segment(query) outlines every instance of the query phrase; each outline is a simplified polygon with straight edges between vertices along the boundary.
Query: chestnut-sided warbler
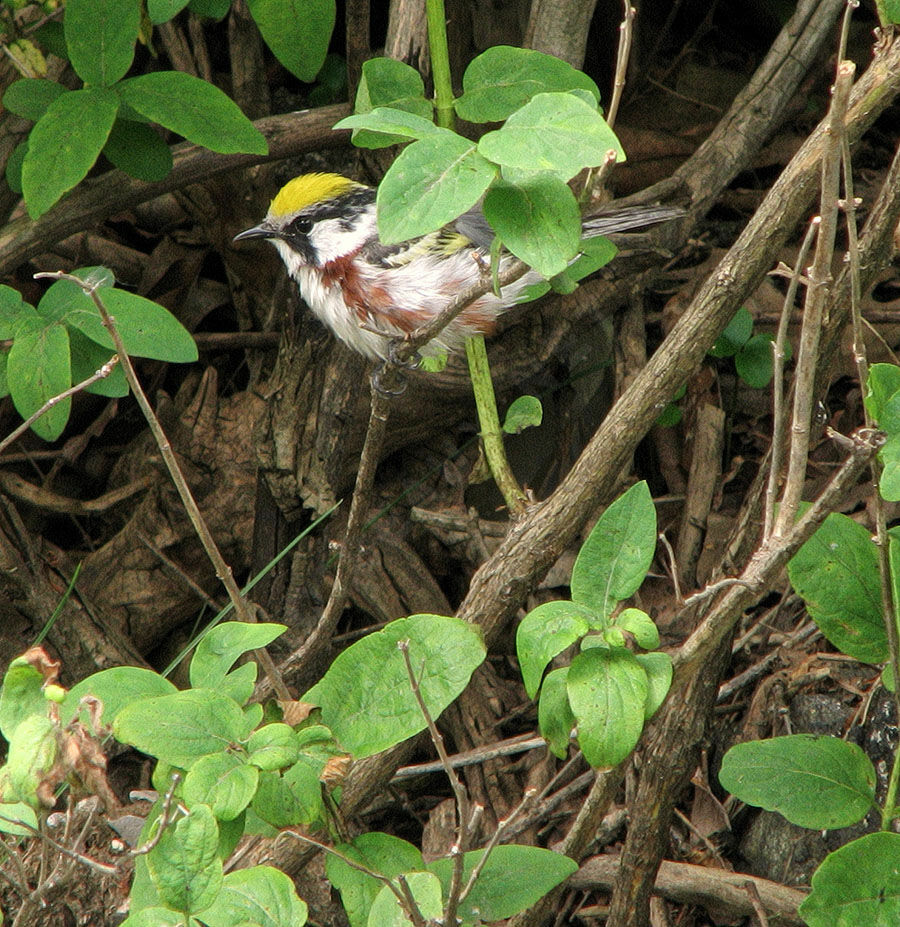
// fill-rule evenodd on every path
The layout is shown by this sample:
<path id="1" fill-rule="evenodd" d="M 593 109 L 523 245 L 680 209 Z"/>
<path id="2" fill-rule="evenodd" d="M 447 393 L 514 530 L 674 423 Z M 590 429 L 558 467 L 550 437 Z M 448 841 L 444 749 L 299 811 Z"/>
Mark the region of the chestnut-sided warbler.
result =
<path id="1" fill-rule="evenodd" d="M 263 237 L 274 244 L 307 305 L 340 340 L 370 359 L 387 359 L 392 340 L 404 337 L 441 311 L 456 295 L 481 279 L 488 264 L 493 233 L 477 206 L 437 232 L 389 246 L 381 242 L 376 226 L 375 189 L 333 173 L 302 174 L 287 183 L 275 196 L 262 223 L 235 236 L 235 241 Z M 470 305 L 420 352 L 426 354 L 459 352 L 470 335 L 492 333 L 499 315 L 515 305 L 524 288 L 542 279 L 531 270 L 501 290 L 500 297 L 489 291 Z M 590 238 L 643 227 L 683 215 L 677 207 L 641 206 L 610 210 L 583 221 L 583 235 Z M 500 260 L 500 271 L 511 258 L 505 251 Z"/>

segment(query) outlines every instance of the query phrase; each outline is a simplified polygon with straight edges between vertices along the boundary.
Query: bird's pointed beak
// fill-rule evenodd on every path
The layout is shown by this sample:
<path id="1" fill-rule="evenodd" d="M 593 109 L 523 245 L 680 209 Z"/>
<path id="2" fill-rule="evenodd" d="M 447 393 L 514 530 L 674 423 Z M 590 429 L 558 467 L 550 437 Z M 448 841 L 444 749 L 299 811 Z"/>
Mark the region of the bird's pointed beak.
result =
<path id="1" fill-rule="evenodd" d="M 259 239 L 257 238 L 268 239 L 277 238 L 278 234 L 275 230 L 263 223 L 259 225 L 248 229 L 237 234 L 233 239 L 234 242 L 251 239 Z"/>

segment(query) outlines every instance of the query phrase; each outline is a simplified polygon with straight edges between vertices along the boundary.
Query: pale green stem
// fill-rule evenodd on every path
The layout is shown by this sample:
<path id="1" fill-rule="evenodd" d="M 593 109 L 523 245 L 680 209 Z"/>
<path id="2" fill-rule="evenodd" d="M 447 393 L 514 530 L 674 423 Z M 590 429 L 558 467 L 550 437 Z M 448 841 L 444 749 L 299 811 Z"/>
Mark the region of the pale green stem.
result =
<path id="1" fill-rule="evenodd" d="M 491 376 L 483 336 L 477 335 L 466 340 L 466 352 L 479 418 L 481 439 L 489 469 L 511 513 L 517 515 L 525 511 L 527 498 L 511 471 L 506 455 Z"/>

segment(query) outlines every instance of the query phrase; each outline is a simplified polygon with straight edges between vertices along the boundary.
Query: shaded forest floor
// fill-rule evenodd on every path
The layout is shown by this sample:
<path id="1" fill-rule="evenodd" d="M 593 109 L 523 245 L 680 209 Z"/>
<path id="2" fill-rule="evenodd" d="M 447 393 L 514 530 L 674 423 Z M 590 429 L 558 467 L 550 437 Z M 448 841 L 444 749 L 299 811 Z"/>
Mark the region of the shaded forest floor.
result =
<path id="1" fill-rule="evenodd" d="M 232 234 L 258 221 L 268 198 L 289 175 L 325 168 L 375 181 L 381 165 L 342 147 L 219 177 L 143 204 L 45 249 L 9 279 L 34 295 L 33 271 L 102 263 L 114 268 L 119 280 L 169 307 L 196 336 L 202 358 L 193 367 L 142 363 L 138 367 L 221 547 L 242 583 L 266 566 L 289 541 L 351 491 L 366 421 L 368 386 L 364 363 L 334 344 L 291 293 L 275 255 L 231 248 Z M 27 434 L 0 457 L 5 562 L 25 571 L 5 580 L 0 602 L 0 665 L 30 646 L 80 568 L 74 591 L 46 636 L 68 686 L 100 667 L 128 662 L 163 670 L 224 602 L 132 400 L 80 396 L 64 438 L 50 446 Z M 790 888 L 807 886 L 817 864 L 849 835 L 807 831 L 726 797 L 715 776 L 724 751 L 740 740 L 804 731 L 846 737 L 865 747 L 884 782 L 897 737 L 891 698 L 880 685 L 880 669 L 833 652 L 783 575 L 738 624 L 698 766 L 679 794 L 665 859 L 704 867 L 705 873 L 676 867 L 665 873 L 665 901 L 653 901 L 653 927 L 748 923 L 724 887 L 729 872 L 749 873 Z M 622 263 L 574 294 L 510 313 L 491 347 L 502 406 L 521 393 L 536 393 L 544 403 L 544 424 L 508 440 L 512 465 L 535 500 L 545 499 L 557 487 L 611 407 L 668 334 L 827 108 L 834 61 L 826 54 L 797 89 L 774 135 L 718 197 L 684 242 L 624 242 Z M 332 645 L 335 649 L 392 619 L 417 612 L 453 614 L 510 528 L 496 491 L 479 480 L 475 419 L 461 365 L 437 377 L 414 371 L 392 417 L 361 563 Z M 640 441 L 612 496 L 638 478 L 648 480 L 673 558 L 663 545 L 636 602 L 656 619 L 667 648 L 676 648 L 688 634 L 678 594 L 701 588 L 731 556 L 728 545 L 765 465 L 772 430 L 771 389 L 751 384 L 722 344 L 691 373 L 684 393 Z M 462 767 L 473 799 L 485 804 L 484 838 L 530 788 L 555 787 L 515 838 L 551 847 L 562 838 L 589 788 L 591 771 L 574 755 L 565 768 L 536 743 L 537 707 L 526 697 L 516 665 L 513 622 L 497 634 L 478 684 L 478 709 L 452 707 L 442 720 L 450 751 L 483 761 Z M 637 81 L 616 126 L 629 158 L 613 175 L 617 198 L 668 178 L 714 128 L 757 62 L 721 40 L 674 62 L 659 81 Z M 437 857 L 453 838 L 452 800 L 443 775 L 413 766 L 434 761 L 430 744 L 419 744 L 357 809 L 353 826 L 396 833 Z M 277 660 L 296 650 L 314 629 L 334 576 L 332 553 L 346 526 L 345 503 L 274 569 L 253 593 L 262 615 L 291 627 L 271 651 Z M 830 384 L 820 403 L 804 499 L 816 498 L 842 457 L 824 428 L 847 434 L 863 422 L 856 371 L 846 332 L 820 374 Z M 614 874 L 602 865 L 621 845 L 641 768 L 640 753 L 594 842 L 595 868 L 584 867 L 559 904 L 557 923 L 603 924 Z M 870 362 L 895 362 L 900 340 L 900 272 L 895 251 L 862 298 Z M 864 217 L 897 148 L 900 112 L 895 104 L 855 148 L 856 188 Z M 794 267 L 804 227 L 768 257 L 772 272 L 742 304 L 754 335 L 775 333 L 788 283 L 778 266 Z M 121 889 L 98 881 L 98 892 L 62 900 L 46 923 L 98 923 L 123 903 Z M 577 538 L 521 602 L 523 610 L 566 594 Z M 148 762 L 126 750 L 111 758 L 111 782 L 125 806 L 132 790 L 149 787 Z M 300 887 L 317 923 L 341 923 L 335 901 L 312 866 Z M 640 282 L 610 313 L 591 311 L 602 289 L 629 275 Z M 853 53 L 862 72 L 870 59 L 872 22 L 855 26 Z M 872 486 L 862 481 L 841 509 L 865 522 Z M 289 681 L 299 695 L 323 670 L 322 656 Z M 7 398 L 0 405 L 0 433 L 8 433 L 19 421 Z M 112 835 L 99 826 L 90 853 L 105 858 Z M 612 495 L 598 499 L 581 539 Z M 800 318 L 799 301 L 789 331 L 795 340 Z M 841 267 L 845 238 L 836 248 L 835 275 Z"/>

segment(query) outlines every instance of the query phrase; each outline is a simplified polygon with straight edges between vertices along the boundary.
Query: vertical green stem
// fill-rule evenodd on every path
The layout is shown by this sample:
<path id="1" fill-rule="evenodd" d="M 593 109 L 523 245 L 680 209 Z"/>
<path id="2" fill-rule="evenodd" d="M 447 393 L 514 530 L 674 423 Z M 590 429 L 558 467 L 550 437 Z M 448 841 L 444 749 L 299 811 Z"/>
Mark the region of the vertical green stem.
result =
<path id="1" fill-rule="evenodd" d="M 437 124 L 443 128 L 453 129 L 455 120 L 453 106 L 454 99 L 446 28 L 446 17 L 444 0 L 426 0 L 426 15 L 429 45 L 435 92 L 435 101 Z"/>
<path id="2" fill-rule="evenodd" d="M 466 352 L 479 418 L 481 438 L 488 465 L 496 483 L 511 513 L 517 515 L 524 512 L 528 499 L 513 475 L 506 457 L 503 439 L 483 336 L 477 335 L 466 340 Z"/>
<path id="3" fill-rule="evenodd" d="M 492 475 L 512 514 L 520 514 L 525 510 L 526 497 L 511 471 L 505 453 L 494 391 L 483 338 L 479 335 L 466 341 L 466 351 L 479 420 L 484 451 Z M 429 45 L 435 92 L 436 121 L 441 128 L 455 129 L 454 100 L 446 27 L 445 0 L 425 0 Z"/>

